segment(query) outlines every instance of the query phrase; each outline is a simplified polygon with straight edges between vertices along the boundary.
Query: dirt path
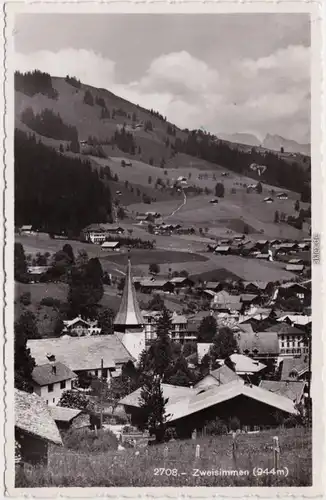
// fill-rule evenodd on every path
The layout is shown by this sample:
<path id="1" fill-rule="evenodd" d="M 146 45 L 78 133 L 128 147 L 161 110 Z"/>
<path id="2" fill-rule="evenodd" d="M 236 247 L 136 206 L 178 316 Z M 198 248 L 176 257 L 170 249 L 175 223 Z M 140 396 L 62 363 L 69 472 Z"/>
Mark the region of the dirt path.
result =
<path id="1" fill-rule="evenodd" d="M 165 217 L 165 220 L 174 215 L 184 206 L 185 206 L 187 202 L 187 198 L 185 193 L 186 192 L 182 191 L 184 199 L 183 200 L 182 204 L 177 207 L 173 212 Z"/>

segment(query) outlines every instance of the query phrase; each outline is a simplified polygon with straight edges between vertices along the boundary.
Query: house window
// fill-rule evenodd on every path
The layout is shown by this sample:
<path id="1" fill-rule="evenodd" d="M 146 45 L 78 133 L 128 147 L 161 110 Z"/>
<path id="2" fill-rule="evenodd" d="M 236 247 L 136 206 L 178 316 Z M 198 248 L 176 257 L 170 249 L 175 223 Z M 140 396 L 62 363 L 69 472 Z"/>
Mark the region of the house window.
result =
<path id="1" fill-rule="evenodd" d="M 95 377 L 96 376 L 98 376 L 98 370 L 94 370 Z"/>
<path id="2" fill-rule="evenodd" d="M 108 369 L 103 369 L 102 374 L 104 378 L 107 378 L 108 374 Z"/>
<path id="3" fill-rule="evenodd" d="M 49 394 L 51 391 L 52 393 L 54 389 L 54 385 L 53 384 L 49 384 L 48 386 L 48 390 Z"/>
<path id="4" fill-rule="evenodd" d="M 61 381 L 60 384 L 60 389 L 65 389 L 66 387 L 66 381 Z"/>
<path id="5" fill-rule="evenodd" d="M 55 398 L 53 398 L 53 403 L 55 403 Z"/>

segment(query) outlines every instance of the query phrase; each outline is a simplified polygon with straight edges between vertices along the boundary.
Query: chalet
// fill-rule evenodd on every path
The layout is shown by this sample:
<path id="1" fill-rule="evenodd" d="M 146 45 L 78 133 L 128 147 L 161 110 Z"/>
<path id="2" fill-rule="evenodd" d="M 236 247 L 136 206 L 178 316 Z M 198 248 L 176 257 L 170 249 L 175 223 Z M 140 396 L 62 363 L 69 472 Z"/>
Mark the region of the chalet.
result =
<path id="1" fill-rule="evenodd" d="M 174 289 L 174 286 L 168 280 L 164 279 L 145 279 L 141 281 L 140 281 L 138 287 L 139 285 L 139 290 L 143 293 L 151 293 L 154 291 L 159 291 L 173 293 Z"/>
<path id="2" fill-rule="evenodd" d="M 88 336 L 93 335 L 97 335 L 101 333 L 101 329 L 98 325 L 98 323 L 95 319 L 94 321 L 88 320 L 84 320 L 80 315 L 71 320 L 63 320 L 64 327 L 62 331 L 62 335 L 68 335 L 74 337 Z"/>
<path id="3" fill-rule="evenodd" d="M 36 394 L 31 394 L 15 389 L 14 398 L 15 437 L 15 461 L 19 463 L 40 464 L 48 465 L 48 444 L 62 445 L 62 440 L 57 426 L 45 401 Z"/>
<path id="4" fill-rule="evenodd" d="M 125 231 L 124 228 L 118 225 L 106 223 L 101 226 L 105 232 L 107 236 L 110 235 L 119 235 L 124 234 Z"/>
<path id="5" fill-rule="evenodd" d="M 211 202 L 209 203 L 214 204 L 218 204 L 219 202 L 220 201 L 216 198 L 209 201 Z"/>
<path id="6" fill-rule="evenodd" d="M 169 280 L 169 282 L 173 285 L 175 289 L 190 288 L 194 286 L 194 281 L 193 281 L 187 277 L 183 277 L 182 276 L 178 277 L 175 277 Z"/>
<path id="7" fill-rule="evenodd" d="M 281 380 L 261 380 L 259 386 L 261 388 L 286 397 L 293 401 L 297 405 L 304 404 L 305 399 L 305 395 L 306 383 L 303 381 L 297 381 L 293 380 L 289 381 Z"/>
<path id="8" fill-rule="evenodd" d="M 212 371 L 202 379 L 194 385 L 194 389 L 199 390 L 206 389 L 212 386 L 218 386 L 229 383 L 233 381 L 237 381 L 241 382 L 242 380 L 235 372 L 226 365 L 219 366 L 219 368 Z"/>
<path id="9" fill-rule="evenodd" d="M 284 314 L 278 318 L 277 317 L 277 322 L 281 323 L 285 322 L 291 325 L 297 325 L 306 327 L 310 325 L 311 325 L 312 319 L 311 315 L 298 314 L 290 312 L 291 313 L 285 314 Z"/>
<path id="10" fill-rule="evenodd" d="M 48 356 L 50 362 L 43 365 L 36 366 L 33 370 L 32 375 L 33 391 L 40 396 L 50 405 L 54 405 L 58 403 L 64 391 L 72 389 L 72 383 L 78 376 L 69 368 L 64 364 L 60 362 L 56 362 L 54 357 Z"/>
<path id="11" fill-rule="evenodd" d="M 261 299 L 260 299 L 259 295 L 246 293 L 248 294 L 241 294 L 240 297 L 240 302 L 244 303 L 246 306 L 250 306 L 251 304 L 255 304 L 259 303 Z"/>
<path id="12" fill-rule="evenodd" d="M 33 226 L 31 225 L 22 225 L 20 229 L 20 233 L 23 234 L 27 235 L 32 234 L 34 233 L 33 228 Z"/>
<path id="13" fill-rule="evenodd" d="M 279 290 L 279 296 L 285 298 L 295 297 L 301 300 L 309 299 L 307 298 L 311 297 L 311 291 L 312 290 L 310 290 L 301 284 L 303 283 L 288 282 L 290 283 L 285 283 L 281 285 L 280 286 L 278 290 Z"/>
<path id="14" fill-rule="evenodd" d="M 90 418 L 89 414 L 79 409 L 70 408 L 57 406 L 50 406 L 50 413 L 56 424 L 59 430 L 64 431 L 71 429 L 78 429 L 90 426 Z"/>
<path id="15" fill-rule="evenodd" d="M 217 292 L 222 290 L 223 288 L 223 284 L 219 282 L 209 281 L 205 283 L 205 290 L 215 291 Z"/>
<path id="16" fill-rule="evenodd" d="M 298 243 L 298 249 L 301 251 L 309 251 L 311 247 L 311 243 L 309 242 L 302 242 Z"/>
<path id="17" fill-rule="evenodd" d="M 260 252 L 255 255 L 256 260 L 257 259 L 264 260 L 270 260 L 271 256 L 269 253 L 262 253 Z"/>
<path id="18" fill-rule="evenodd" d="M 272 358 L 276 359 L 279 355 L 279 347 L 278 336 L 276 332 L 268 332 L 255 332 L 251 334 L 247 332 L 239 332 L 235 335 L 238 345 L 240 354 L 244 354 L 245 356 L 249 356 L 256 360 L 263 359 Z"/>
<path id="19" fill-rule="evenodd" d="M 101 245 L 101 249 L 103 250 L 112 251 L 120 251 L 121 248 L 120 243 L 119 241 L 106 241 Z"/>
<path id="20" fill-rule="evenodd" d="M 50 269 L 50 266 L 27 266 L 27 274 L 29 279 L 31 283 L 39 282 L 40 281 L 42 276 Z"/>
<path id="21" fill-rule="evenodd" d="M 293 258 L 295 259 L 290 259 L 288 262 L 288 264 L 293 265 L 300 265 L 304 264 L 303 260 L 299 258 Z"/>
<path id="22" fill-rule="evenodd" d="M 286 271 L 298 273 L 302 273 L 304 271 L 304 267 L 306 267 L 302 264 L 287 264 L 285 268 L 286 270 Z"/>
<path id="23" fill-rule="evenodd" d="M 266 203 L 272 203 L 274 202 L 273 198 L 269 197 L 267 197 L 263 199 L 263 202 Z"/>
<path id="24" fill-rule="evenodd" d="M 288 198 L 288 194 L 284 192 L 280 192 L 282 193 L 277 193 L 276 195 L 278 199 L 283 200 L 287 200 Z"/>
<path id="25" fill-rule="evenodd" d="M 230 253 L 231 247 L 226 245 L 218 245 L 217 247 L 216 245 L 214 252 L 215 254 L 224 255 L 228 255 Z"/>
<path id="26" fill-rule="evenodd" d="M 269 294 L 272 292 L 273 288 L 273 283 L 271 282 L 257 281 L 247 282 L 249 281 L 244 281 L 243 286 L 244 284 L 244 291 L 247 293 L 259 294 L 264 293 Z"/>
<path id="27" fill-rule="evenodd" d="M 244 430 L 255 430 L 267 426 L 278 426 L 276 414 L 280 414 L 285 417 L 299 414 L 293 401 L 286 397 L 271 392 L 251 384 L 247 384 L 237 380 L 225 384 L 212 386 L 198 391 L 192 388 L 192 392 L 174 401 L 168 401 L 166 408 L 168 425 L 173 424 L 179 437 L 189 437 L 194 429 L 201 431 L 209 421 L 215 420 L 217 416 L 223 421 L 228 422 L 231 414 L 240 421 L 240 428 Z"/>
<path id="28" fill-rule="evenodd" d="M 87 336 L 75 337 L 65 336 L 57 338 L 29 339 L 26 346 L 30 349 L 32 357 L 34 357 L 37 366 L 45 364 L 48 360 L 48 356 L 51 355 L 57 360 L 67 366 L 78 375 L 82 373 L 88 373 L 109 380 L 116 373 L 120 373 L 122 366 L 130 360 L 135 360 L 116 335 L 96 335 L 94 336 Z M 103 374 L 101 368 L 101 360 L 103 360 Z"/>
<path id="29" fill-rule="evenodd" d="M 147 222 L 147 216 L 145 215 L 137 215 L 136 217 L 136 221 L 141 222 Z"/>
<path id="30" fill-rule="evenodd" d="M 274 250 L 277 252 L 275 253 L 285 254 L 289 254 L 294 253 L 299 250 L 297 249 L 299 248 L 297 243 L 293 242 L 283 242 L 278 245 L 274 245 Z"/>
<path id="31" fill-rule="evenodd" d="M 243 309 L 243 305 L 240 300 L 240 295 L 232 295 L 225 291 L 220 291 L 215 294 L 212 301 L 211 306 L 214 310 L 222 312 L 222 311 L 227 312 L 239 312 Z"/>
<path id="32" fill-rule="evenodd" d="M 281 363 L 280 368 L 281 366 L 281 381 L 308 381 L 309 377 L 309 368 L 308 357 L 306 354 L 305 356 L 284 358 Z"/>

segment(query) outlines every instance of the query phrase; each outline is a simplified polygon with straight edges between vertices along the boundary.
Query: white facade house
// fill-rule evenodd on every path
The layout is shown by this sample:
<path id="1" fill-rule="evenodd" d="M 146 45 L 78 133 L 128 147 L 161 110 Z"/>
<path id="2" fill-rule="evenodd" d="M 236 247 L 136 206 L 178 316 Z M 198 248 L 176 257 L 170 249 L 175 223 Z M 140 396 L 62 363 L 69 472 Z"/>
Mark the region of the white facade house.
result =
<path id="1" fill-rule="evenodd" d="M 60 362 L 56 362 L 53 356 L 53 361 L 39 366 L 35 367 L 32 373 L 33 391 L 40 396 L 50 405 L 55 405 L 59 402 L 64 391 L 70 390 L 72 387 L 72 381 L 77 378 L 77 375 L 64 364 Z"/>
<path id="2" fill-rule="evenodd" d="M 64 326 L 62 334 L 66 335 L 75 336 L 79 336 L 77 337 L 83 336 L 98 335 L 101 333 L 101 329 L 98 325 L 97 320 L 93 321 L 89 320 L 84 320 L 81 316 L 77 316 L 77 317 L 71 320 L 63 320 Z"/>

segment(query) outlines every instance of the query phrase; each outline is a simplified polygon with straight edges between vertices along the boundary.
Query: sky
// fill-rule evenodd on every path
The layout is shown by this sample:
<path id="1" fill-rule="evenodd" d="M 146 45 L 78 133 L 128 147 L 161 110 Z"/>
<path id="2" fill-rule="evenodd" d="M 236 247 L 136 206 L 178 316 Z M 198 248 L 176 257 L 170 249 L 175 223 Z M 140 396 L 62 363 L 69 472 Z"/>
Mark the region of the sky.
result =
<path id="1" fill-rule="evenodd" d="M 267 133 L 275 134 L 304 143 L 310 142 L 310 23 L 308 14 L 243 14 L 21 14 L 17 16 L 15 28 L 15 68 L 21 71 L 38 69 L 48 72 L 53 76 L 75 76 L 86 84 L 107 89 L 120 96 L 144 107 L 156 109 L 179 127 L 192 129 L 201 127 L 212 133 L 254 133 L 261 141 Z"/>

